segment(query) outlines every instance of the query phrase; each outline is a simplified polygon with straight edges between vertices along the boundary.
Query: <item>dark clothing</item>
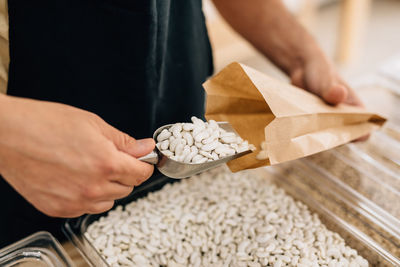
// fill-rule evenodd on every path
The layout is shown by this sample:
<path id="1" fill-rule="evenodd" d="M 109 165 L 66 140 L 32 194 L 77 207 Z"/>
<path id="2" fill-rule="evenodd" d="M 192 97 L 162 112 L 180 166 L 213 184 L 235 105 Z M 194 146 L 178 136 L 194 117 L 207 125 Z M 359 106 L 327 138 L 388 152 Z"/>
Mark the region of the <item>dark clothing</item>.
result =
<path id="1" fill-rule="evenodd" d="M 204 111 L 204 92 L 201 85 L 212 72 L 212 57 L 200 0 L 147 0 L 143 1 L 125 0 L 9 0 L 10 46 L 10 60 L 8 94 L 37 99 L 60 102 L 91 111 L 102 117 L 105 121 L 136 138 L 151 137 L 154 130 L 161 125 L 182 121 L 188 121 L 192 115 L 203 117 Z M 61 239 L 61 219 L 50 218 L 40 213 L 15 192 L 4 180 L 0 178 L 0 208 L 3 213 L 0 222 L 0 247 L 38 230 L 48 230 Z"/>

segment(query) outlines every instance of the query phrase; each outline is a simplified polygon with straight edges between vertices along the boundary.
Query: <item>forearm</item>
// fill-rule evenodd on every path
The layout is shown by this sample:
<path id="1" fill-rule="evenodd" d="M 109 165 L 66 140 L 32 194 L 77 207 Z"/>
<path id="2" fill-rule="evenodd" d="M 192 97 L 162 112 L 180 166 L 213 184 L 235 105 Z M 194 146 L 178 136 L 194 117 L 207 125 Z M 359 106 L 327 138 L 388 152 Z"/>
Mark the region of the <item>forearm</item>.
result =
<path id="1" fill-rule="evenodd" d="M 293 70 L 299 67 L 306 61 L 315 56 L 323 56 L 323 54 L 314 40 L 289 12 L 285 7 L 280 0 L 253 0 L 249 1 L 235 0 L 213 0 L 217 8 L 230 25 L 253 45 L 286 73 L 291 74 Z"/>

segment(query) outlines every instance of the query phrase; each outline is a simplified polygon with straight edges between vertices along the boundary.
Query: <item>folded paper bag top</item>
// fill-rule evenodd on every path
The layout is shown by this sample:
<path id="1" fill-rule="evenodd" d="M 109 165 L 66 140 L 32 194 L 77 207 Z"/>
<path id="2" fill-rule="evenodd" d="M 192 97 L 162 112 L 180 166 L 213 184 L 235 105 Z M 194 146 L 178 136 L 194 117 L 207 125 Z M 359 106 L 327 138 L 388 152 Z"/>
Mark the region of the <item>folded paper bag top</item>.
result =
<path id="1" fill-rule="evenodd" d="M 267 152 L 269 159 L 260 161 L 256 159 L 257 151 L 246 156 L 230 161 L 228 165 L 233 172 L 263 166 L 276 164 L 311 155 L 344 144 L 367 134 L 383 125 L 385 121 L 383 117 L 369 112 L 361 108 L 342 104 L 335 106 L 328 105 L 318 97 L 304 90 L 272 78 L 249 67 L 239 63 L 232 63 L 202 85 L 207 93 L 206 118 L 218 121 L 228 121 L 242 137 L 259 148 L 260 143 L 265 140 L 267 144 Z"/>

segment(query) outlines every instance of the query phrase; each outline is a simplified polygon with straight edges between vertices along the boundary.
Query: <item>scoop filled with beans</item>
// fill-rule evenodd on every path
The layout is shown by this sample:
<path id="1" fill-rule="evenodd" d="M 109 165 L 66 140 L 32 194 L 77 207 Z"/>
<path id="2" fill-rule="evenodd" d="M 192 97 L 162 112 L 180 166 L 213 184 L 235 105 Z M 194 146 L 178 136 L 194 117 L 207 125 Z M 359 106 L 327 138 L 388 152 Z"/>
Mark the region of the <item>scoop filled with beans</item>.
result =
<path id="1" fill-rule="evenodd" d="M 157 146 L 161 153 L 173 160 L 181 162 L 198 164 L 216 160 L 249 150 L 253 150 L 254 146 L 233 132 L 229 132 L 221 128 L 216 121 L 212 120 L 205 122 L 198 118 L 193 116 L 191 119 L 192 123 L 177 123 L 166 129 L 162 130 L 160 134 L 156 137 Z"/>

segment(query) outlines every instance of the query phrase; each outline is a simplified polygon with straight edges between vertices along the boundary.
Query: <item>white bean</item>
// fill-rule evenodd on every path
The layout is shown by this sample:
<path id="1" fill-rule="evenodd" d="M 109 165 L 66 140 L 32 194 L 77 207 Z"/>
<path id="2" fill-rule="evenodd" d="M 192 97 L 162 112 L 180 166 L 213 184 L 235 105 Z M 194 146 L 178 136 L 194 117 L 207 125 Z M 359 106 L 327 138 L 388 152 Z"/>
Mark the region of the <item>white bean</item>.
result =
<path id="1" fill-rule="evenodd" d="M 170 147 L 169 148 L 171 152 L 175 152 L 176 146 L 181 143 L 181 139 L 177 138 L 170 143 Z"/>
<path id="2" fill-rule="evenodd" d="M 181 143 L 178 144 L 175 149 L 175 155 L 180 156 L 182 153 L 185 145 L 181 142 Z"/>
<path id="3" fill-rule="evenodd" d="M 196 155 L 192 160 L 193 163 L 198 164 L 203 163 L 207 161 L 207 158 L 200 155 Z"/>
<path id="4" fill-rule="evenodd" d="M 186 144 L 182 152 L 182 156 L 185 157 L 188 155 L 190 155 L 188 154 L 192 151 L 190 151 L 190 147 L 187 145 Z"/>
<path id="5" fill-rule="evenodd" d="M 219 158 L 218 154 L 215 152 L 214 152 L 210 155 L 212 155 L 212 159 L 214 160 L 218 160 Z"/>
<path id="6" fill-rule="evenodd" d="M 268 159 L 268 154 L 266 150 L 261 150 L 256 156 L 257 159 L 260 160 L 264 160 Z"/>
<path id="7" fill-rule="evenodd" d="M 198 153 L 198 151 L 193 151 L 191 152 L 185 157 L 184 162 L 186 163 L 190 163 L 192 161 L 193 157 L 197 155 Z"/>
<path id="8" fill-rule="evenodd" d="M 249 150 L 249 147 L 246 145 L 240 145 L 236 151 L 238 152 L 236 153 L 239 153 Z"/>
<path id="9" fill-rule="evenodd" d="M 183 126 L 183 130 L 188 131 L 188 132 L 194 129 L 194 127 L 195 127 L 193 123 L 184 123 Z"/>
<path id="10" fill-rule="evenodd" d="M 221 138 L 228 137 L 236 137 L 236 135 L 232 132 L 228 132 L 224 131 L 226 132 L 222 132 L 220 135 Z"/>
<path id="11" fill-rule="evenodd" d="M 237 140 L 236 136 L 222 136 L 221 139 L 223 143 L 227 144 L 236 143 Z"/>
<path id="12" fill-rule="evenodd" d="M 201 155 L 210 159 L 214 159 L 213 158 L 212 154 L 206 151 L 201 150 L 199 151 L 200 155 Z"/>
<path id="13" fill-rule="evenodd" d="M 169 144 L 169 139 L 167 139 L 163 141 L 160 143 L 160 149 L 163 150 L 167 150 L 169 146 L 170 142 Z"/>
<path id="14" fill-rule="evenodd" d="M 204 129 L 205 127 L 205 123 L 200 119 L 194 116 L 192 116 L 191 119 L 195 127 L 199 127 Z"/>
<path id="15" fill-rule="evenodd" d="M 197 136 L 197 135 L 205 130 L 205 128 L 196 126 L 195 127 L 192 132 L 193 137 Z"/>
<path id="16" fill-rule="evenodd" d="M 210 128 L 216 131 L 216 129 L 217 131 L 219 127 L 216 121 L 214 120 L 210 120 L 208 121 L 209 127 Z"/>
<path id="17" fill-rule="evenodd" d="M 189 132 L 184 132 L 182 135 L 183 137 L 186 141 L 189 146 L 192 146 L 194 142 L 193 137 Z"/>
<path id="18" fill-rule="evenodd" d="M 182 130 L 182 125 L 181 123 L 177 123 L 170 127 L 170 131 L 173 135 L 173 136 L 177 138 L 181 138 L 182 136 L 181 132 Z"/>
<path id="19" fill-rule="evenodd" d="M 204 139 L 208 138 L 209 137 L 209 133 L 208 132 L 203 130 L 203 131 L 197 134 L 194 138 L 194 139 L 196 142 L 200 142 Z"/>
<path id="20" fill-rule="evenodd" d="M 160 142 L 161 142 L 167 139 L 171 136 L 171 134 L 167 129 L 163 129 L 165 130 L 162 130 L 160 134 L 157 137 L 157 141 Z"/>
<path id="21" fill-rule="evenodd" d="M 196 155 L 192 158 L 192 162 L 195 163 L 201 159 L 203 158 L 203 156 L 199 154 L 197 155 Z"/>
<path id="22" fill-rule="evenodd" d="M 213 142 L 205 145 L 202 145 L 201 150 L 206 151 L 211 151 L 217 148 L 217 146 L 220 144 L 217 140 Z"/>
<path id="23" fill-rule="evenodd" d="M 195 146 L 198 148 L 200 148 L 204 145 L 200 142 L 195 142 Z"/>
<path id="24" fill-rule="evenodd" d="M 219 145 L 221 146 L 218 146 L 215 150 L 216 153 L 220 155 L 220 156 L 224 154 L 225 155 L 231 155 L 235 154 L 235 150 L 231 148 L 227 147 L 229 146 Z"/>
<path id="25" fill-rule="evenodd" d="M 161 154 L 162 152 L 165 156 L 170 157 L 174 156 L 174 153 L 168 150 L 161 150 Z"/>
<path id="26" fill-rule="evenodd" d="M 202 140 L 203 145 L 204 144 L 208 144 L 214 141 L 219 138 L 219 133 L 218 131 L 214 131 L 210 136 Z"/>
<path id="27" fill-rule="evenodd" d="M 267 142 L 266 141 L 262 141 L 260 145 L 260 146 L 262 150 L 267 150 Z"/>

